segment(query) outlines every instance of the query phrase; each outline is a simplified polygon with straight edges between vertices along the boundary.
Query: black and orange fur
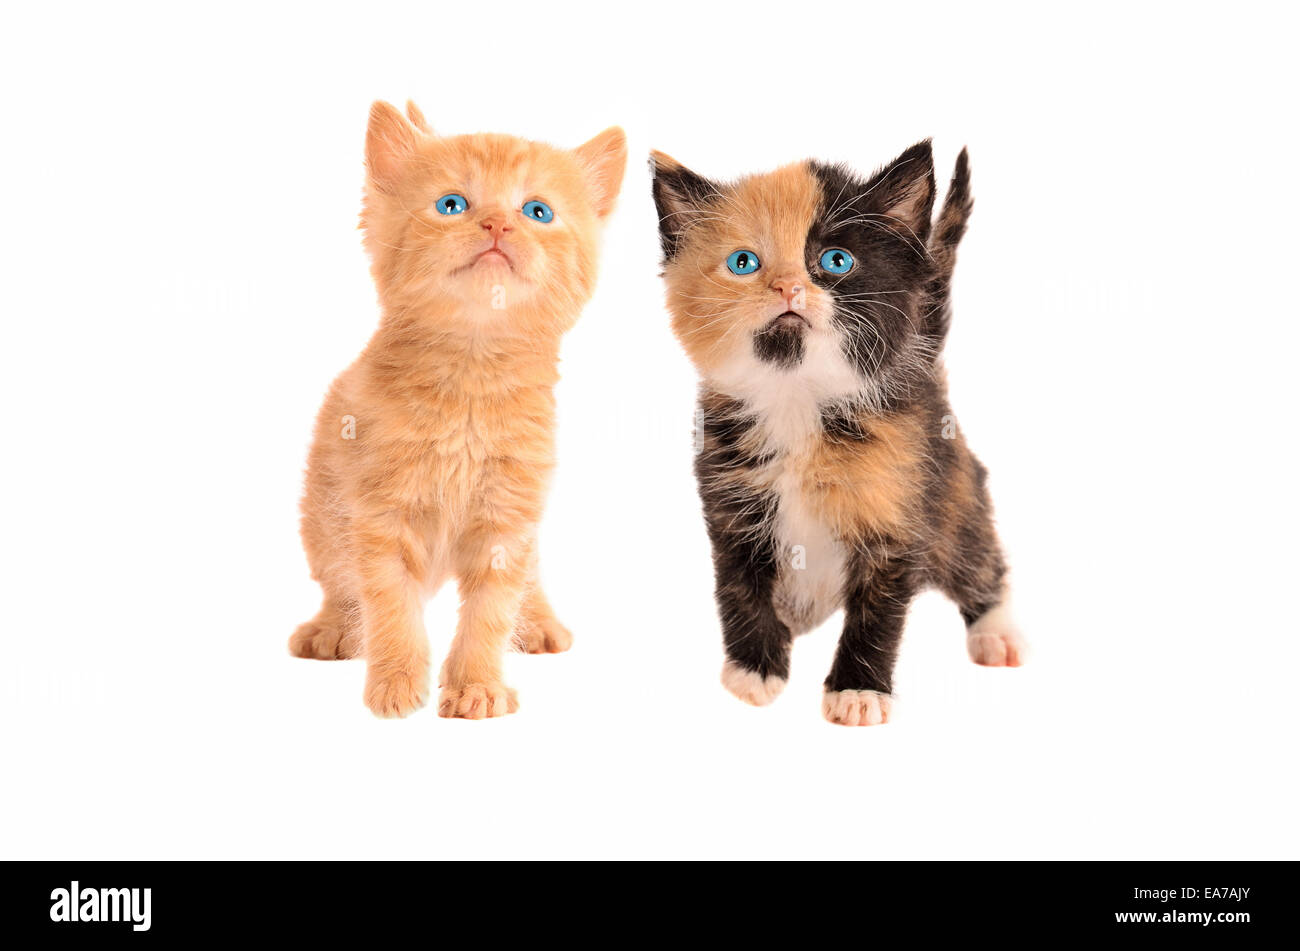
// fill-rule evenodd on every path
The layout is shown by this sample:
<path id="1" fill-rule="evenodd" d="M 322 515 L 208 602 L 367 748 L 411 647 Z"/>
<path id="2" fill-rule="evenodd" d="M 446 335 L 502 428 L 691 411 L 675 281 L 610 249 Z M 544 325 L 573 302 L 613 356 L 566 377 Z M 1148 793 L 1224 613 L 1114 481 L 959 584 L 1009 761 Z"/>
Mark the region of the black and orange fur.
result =
<path id="1" fill-rule="evenodd" d="M 805 162 L 726 184 L 705 179 L 659 152 L 651 159 L 669 302 L 675 332 L 702 376 L 696 473 L 715 561 L 716 591 L 727 659 L 722 680 L 740 698 L 759 705 L 772 701 L 788 679 L 792 639 L 844 608 L 844 630 L 825 687 L 824 714 L 834 722 L 867 725 L 890 718 L 893 666 L 910 601 L 926 586 L 936 586 L 956 602 L 968 627 L 968 648 L 976 663 L 1016 667 L 1024 652 L 1007 610 L 1006 568 L 993 521 L 984 468 L 965 443 L 950 409 L 940 354 L 950 321 L 950 288 L 955 255 L 972 207 L 966 151 L 962 152 L 938 220 L 932 222 L 935 191 L 931 145 L 922 141 L 871 177 L 861 177 L 842 166 Z M 763 263 L 755 274 L 735 275 L 723 263 L 737 249 L 751 250 Z M 827 249 L 846 249 L 855 262 L 848 274 L 833 274 L 819 263 Z"/>

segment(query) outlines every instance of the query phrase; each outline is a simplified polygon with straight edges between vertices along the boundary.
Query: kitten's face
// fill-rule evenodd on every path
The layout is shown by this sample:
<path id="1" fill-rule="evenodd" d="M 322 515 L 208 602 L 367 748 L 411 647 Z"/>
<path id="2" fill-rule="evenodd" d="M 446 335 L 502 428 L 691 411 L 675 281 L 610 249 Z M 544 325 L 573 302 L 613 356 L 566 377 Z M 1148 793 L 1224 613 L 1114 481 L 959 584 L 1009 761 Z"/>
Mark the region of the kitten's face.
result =
<path id="1" fill-rule="evenodd" d="M 415 127 L 387 104 L 375 104 L 367 144 L 368 181 L 363 222 L 380 292 L 393 304 L 452 299 L 458 304 L 451 319 L 462 318 L 477 327 L 510 326 L 513 318 L 532 317 L 541 312 L 574 317 L 594 286 L 599 221 L 611 210 L 622 176 L 626 154 L 622 130 L 611 129 L 572 152 L 504 135 L 484 134 L 441 138 L 430 133 L 417 110 L 412 112 Z"/>
<path id="2" fill-rule="evenodd" d="M 654 155 L 654 189 L 665 256 L 665 276 L 674 329 L 697 368 L 711 384 L 737 398 L 769 379 L 799 380 L 825 398 L 848 398 L 886 389 L 892 371 L 923 349 L 916 306 L 931 272 L 925 249 L 935 192 L 929 144 L 921 142 L 871 178 L 861 178 L 840 167 L 805 162 L 729 184 L 709 182 L 659 152 Z"/>

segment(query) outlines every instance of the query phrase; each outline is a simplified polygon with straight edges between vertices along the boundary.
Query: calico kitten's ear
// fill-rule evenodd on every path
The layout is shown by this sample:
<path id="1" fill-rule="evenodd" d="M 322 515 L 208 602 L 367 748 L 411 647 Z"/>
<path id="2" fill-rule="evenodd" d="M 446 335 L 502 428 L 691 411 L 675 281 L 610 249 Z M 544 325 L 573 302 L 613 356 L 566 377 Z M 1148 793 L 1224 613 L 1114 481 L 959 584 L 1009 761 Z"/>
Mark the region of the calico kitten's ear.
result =
<path id="1" fill-rule="evenodd" d="M 399 111 L 389 103 L 377 100 L 371 108 L 366 141 L 366 164 L 371 183 L 380 191 L 393 191 L 398 183 L 407 160 L 414 152 L 416 147 L 415 131 Z"/>
<path id="2" fill-rule="evenodd" d="M 671 259 L 676 252 L 682 235 L 696 217 L 702 214 L 709 200 L 719 193 L 719 186 L 690 170 L 665 153 L 651 151 L 652 191 L 659 217 L 659 229 L 665 260 Z"/>
<path id="3" fill-rule="evenodd" d="M 412 124 L 424 134 L 432 136 L 434 133 L 421 110 L 413 101 L 408 99 L 406 103 L 406 114 Z"/>
<path id="4" fill-rule="evenodd" d="M 931 142 L 927 139 L 912 146 L 873 176 L 869 191 L 874 206 L 883 209 L 884 213 L 904 224 L 923 240 L 929 229 L 936 189 Z"/>
<path id="5" fill-rule="evenodd" d="M 613 208 L 623 180 L 627 157 L 626 136 L 621 128 L 615 126 L 607 129 L 574 150 L 587 175 L 596 212 L 599 217 L 605 217 Z"/>

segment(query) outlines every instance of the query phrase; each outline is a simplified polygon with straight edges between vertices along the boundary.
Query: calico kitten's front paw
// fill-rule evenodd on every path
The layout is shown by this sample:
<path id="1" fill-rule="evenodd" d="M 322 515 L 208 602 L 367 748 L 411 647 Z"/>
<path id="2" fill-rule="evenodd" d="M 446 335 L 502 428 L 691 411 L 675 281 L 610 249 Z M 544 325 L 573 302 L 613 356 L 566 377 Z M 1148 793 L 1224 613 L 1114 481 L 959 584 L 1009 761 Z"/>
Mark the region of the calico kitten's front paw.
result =
<path id="1" fill-rule="evenodd" d="M 757 706 L 769 705 L 785 688 L 787 680 L 773 675 L 764 676 L 757 671 L 743 667 L 732 661 L 727 661 L 724 665 L 721 678 L 721 682 L 730 693 L 747 703 Z"/>
<path id="2" fill-rule="evenodd" d="M 976 663 L 982 666 L 1018 666 L 1024 663 L 1026 647 L 1006 601 L 977 619 L 966 633 L 966 651 Z"/>
<path id="3" fill-rule="evenodd" d="M 1025 643 L 1018 633 L 1013 631 L 1001 632 L 972 632 L 967 636 L 967 650 L 973 662 L 982 666 L 997 667 L 1017 667 L 1022 664 L 1025 652 Z"/>
<path id="4" fill-rule="evenodd" d="M 892 709 L 892 696 L 873 690 L 851 690 L 831 691 L 824 692 L 823 703 L 823 714 L 830 722 L 842 725 L 855 726 L 877 725 L 888 722 Z"/>
<path id="5" fill-rule="evenodd" d="M 368 670 L 364 695 L 365 702 L 372 712 L 381 717 L 403 717 L 422 707 L 426 703 L 428 692 L 428 670 L 411 671 L 400 669 L 380 671 Z"/>
<path id="6" fill-rule="evenodd" d="M 476 719 L 500 717 L 518 710 L 517 692 L 501 683 L 488 683 L 457 686 L 443 686 L 439 700 L 438 715 L 442 717 Z"/>
<path id="7" fill-rule="evenodd" d="M 1003 604 L 982 616 L 970 627 L 967 637 L 967 648 L 970 657 L 976 664 L 993 667 L 1017 667 L 1023 663 L 1026 655 L 1026 643 L 1016 627 L 1007 607 Z"/>
<path id="8" fill-rule="evenodd" d="M 530 621 L 522 625 L 517 635 L 517 640 L 523 651 L 530 653 L 557 653 L 566 651 L 572 646 L 573 636 L 569 630 L 553 616 L 545 619 Z"/>

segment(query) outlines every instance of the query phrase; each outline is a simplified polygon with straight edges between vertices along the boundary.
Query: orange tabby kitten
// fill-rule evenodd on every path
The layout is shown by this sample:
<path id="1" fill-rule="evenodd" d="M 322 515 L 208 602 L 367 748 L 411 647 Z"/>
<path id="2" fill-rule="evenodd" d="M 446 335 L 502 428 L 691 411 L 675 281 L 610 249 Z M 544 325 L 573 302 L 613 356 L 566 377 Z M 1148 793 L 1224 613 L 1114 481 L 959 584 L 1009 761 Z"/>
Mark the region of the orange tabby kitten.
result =
<path id="1" fill-rule="evenodd" d="M 572 152 L 499 134 L 436 137 L 412 103 L 407 118 L 386 102 L 373 104 L 366 141 L 367 177 L 361 222 L 382 309 L 381 325 L 359 358 L 333 383 L 317 419 L 302 505 L 302 535 L 312 572 L 324 591 L 323 607 L 289 641 L 295 656 L 328 659 L 362 656 L 367 662 L 364 702 L 379 716 L 404 716 L 423 705 L 428 693 L 429 657 L 422 606 L 450 574 L 457 578 L 462 602 L 458 630 L 441 672 L 438 715 L 477 718 L 501 716 L 517 709 L 515 693 L 502 682 L 503 654 L 513 635 L 527 652 L 563 652 L 573 640 L 538 587 L 535 536 L 553 458 L 554 396 L 560 340 L 594 290 L 599 227 L 614 205 L 627 159 L 624 133 L 612 127 Z"/>

